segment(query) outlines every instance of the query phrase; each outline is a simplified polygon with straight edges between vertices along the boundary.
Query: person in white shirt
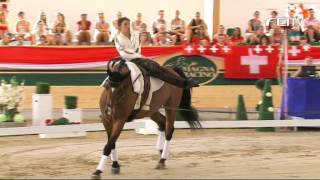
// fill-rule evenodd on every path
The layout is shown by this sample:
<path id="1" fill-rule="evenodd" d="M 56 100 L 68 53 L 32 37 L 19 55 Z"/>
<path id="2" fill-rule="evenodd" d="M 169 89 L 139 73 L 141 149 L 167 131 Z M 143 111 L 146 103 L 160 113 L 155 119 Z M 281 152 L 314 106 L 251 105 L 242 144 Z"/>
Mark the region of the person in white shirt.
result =
<path id="1" fill-rule="evenodd" d="M 161 66 L 156 62 L 149 59 L 145 59 L 141 54 L 141 47 L 140 38 L 139 32 L 133 31 L 135 32 L 130 32 L 130 21 L 127 17 L 123 17 L 118 20 L 119 33 L 114 38 L 116 48 L 122 58 L 127 61 L 130 61 L 142 67 L 147 71 L 149 75 L 160 79 L 170 84 L 183 88 L 187 88 L 198 87 L 199 85 L 190 79 L 184 79 L 178 76 L 167 69 Z"/>

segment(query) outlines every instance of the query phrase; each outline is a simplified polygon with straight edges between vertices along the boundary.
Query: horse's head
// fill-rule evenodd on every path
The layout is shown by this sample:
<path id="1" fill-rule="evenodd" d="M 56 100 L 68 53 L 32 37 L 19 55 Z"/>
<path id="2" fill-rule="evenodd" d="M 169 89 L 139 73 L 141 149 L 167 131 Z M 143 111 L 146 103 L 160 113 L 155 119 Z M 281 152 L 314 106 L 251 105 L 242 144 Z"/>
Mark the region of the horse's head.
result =
<path id="1" fill-rule="evenodd" d="M 114 88 L 118 88 L 123 81 L 130 76 L 130 71 L 125 62 L 125 60 L 118 58 L 113 60 L 108 63 L 107 72 L 109 79 L 108 77 L 108 82 L 110 86 Z"/>

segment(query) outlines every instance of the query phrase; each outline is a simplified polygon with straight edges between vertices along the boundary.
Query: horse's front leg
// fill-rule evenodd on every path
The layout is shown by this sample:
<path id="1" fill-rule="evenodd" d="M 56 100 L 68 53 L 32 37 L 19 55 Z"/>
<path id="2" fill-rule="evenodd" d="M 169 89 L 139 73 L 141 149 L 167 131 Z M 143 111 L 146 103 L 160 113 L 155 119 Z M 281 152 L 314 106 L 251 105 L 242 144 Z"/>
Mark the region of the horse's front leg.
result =
<path id="1" fill-rule="evenodd" d="M 120 167 L 118 163 L 118 157 L 116 153 L 115 146 L 117 140 L 123 128 L 126 121 L 124 120 L 115 120 L 112 127 L 112 131 L 111 135 L 108 139 L 108 141 L 104 148 L 102 157 L 101 158 L 96 170 L 92 175 L 92 179 L 101 179 L 101 174 L 105 171 L 106 165 L 107 160 L 108 160 L 110 155 L 111 155 L 111 159 L 113 162 L 112 167 L 115 167 L 115 171 L 119 171 L 120 169 Z"/>

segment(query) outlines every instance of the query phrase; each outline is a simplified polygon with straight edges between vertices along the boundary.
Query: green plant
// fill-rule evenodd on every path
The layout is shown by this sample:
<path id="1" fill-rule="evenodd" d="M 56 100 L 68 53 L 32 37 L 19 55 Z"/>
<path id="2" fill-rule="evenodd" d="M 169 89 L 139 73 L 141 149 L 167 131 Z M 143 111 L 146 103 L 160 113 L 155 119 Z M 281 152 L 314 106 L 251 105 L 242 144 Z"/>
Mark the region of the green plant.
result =
<path id="1" fill-rule="evenodd" d="M 50 85 L 51 84 L 47 83 L 38 82 L 36 85 L 36 94 L 50 94 Z"/>
<path id="2" fill-rule="evenodd" d="M 264 86 L 264 88 L 262 96 L 262 103 L 259 108 L 259 120 L 274 120 L 274 114 L 273 97 L 272 90 L 271 86 L 272 86 L 271 80 L 266 80 Z M 276 129 L 269 127 L 265 128 L 257 128 L 257 131 L 266 132 L 272 132 Z"/>
<path id="3" fill-rule="evenodd" d="M 78 98 L 75 96 L 65 96 L 65 108 L 68 109 L 76 109 L 77 107 L 77 102 Z"/>

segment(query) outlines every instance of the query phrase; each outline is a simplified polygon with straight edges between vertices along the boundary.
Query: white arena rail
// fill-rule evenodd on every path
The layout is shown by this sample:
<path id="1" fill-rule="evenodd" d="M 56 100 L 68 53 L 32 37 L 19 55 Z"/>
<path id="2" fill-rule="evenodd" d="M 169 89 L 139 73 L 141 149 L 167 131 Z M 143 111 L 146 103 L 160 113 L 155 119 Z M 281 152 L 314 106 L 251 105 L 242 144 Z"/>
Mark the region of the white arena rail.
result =
<path id="1" fill-rule="evenodd" d="M 210 129 L 233 128 L 248 128 L 271 127 L 320 127 L 320 120 L 251 120 L 247 121 L 201 121 L 203 128 Z M 70 132 L 70 133 L 75 132 L 85 132 L 104 131 L 104 127 L 103 127 L 102 123 L 97 123 L 93 124 L 68 125 L 56 126 L 36 126 L 26 127 L 4 128 L 0 128 L 0 136 L 5 136 L 28 135 L 40 134 L 53 133 L 57 133 L 55 134 Z M 131 130 L 145 127 L 145 121 L 136 121 L 125 124 L 124 130 Z M 180 129 L 188 129 L 190 125 L 183 121 L 175 121 L 175 128 Z"/>

